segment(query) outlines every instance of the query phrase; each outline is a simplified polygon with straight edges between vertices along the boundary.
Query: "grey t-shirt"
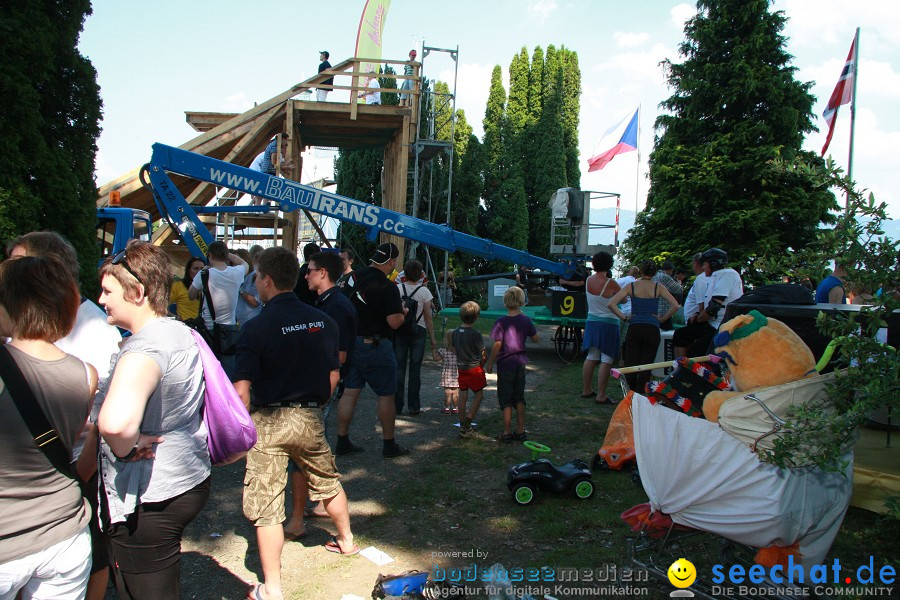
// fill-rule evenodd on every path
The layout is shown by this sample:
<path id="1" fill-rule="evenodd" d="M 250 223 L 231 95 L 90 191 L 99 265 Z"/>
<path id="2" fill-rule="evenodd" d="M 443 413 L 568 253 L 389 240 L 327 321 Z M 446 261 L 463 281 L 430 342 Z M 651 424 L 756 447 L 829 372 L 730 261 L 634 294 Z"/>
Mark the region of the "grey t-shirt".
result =
<path id="1" fill-rule="evenodd" d="M 74 536 L 86 526 L 89 516 L 79 487 L 74 479 L 57 471 L 43 452 L 37 447 L 4 382 L 0 380 L 0 460 L 0 564 L 41 551 Z M 7 346 L 51 425 L 56 429 L 65 448 L 71 452 L 74 441 L 83 426 L 91 403 L 90 390 L 84 363 L 71 355 L 51 362 L 30 356 L 12 346 Z"/>
<path id="2" fill-rule="evenodd" d="M 104 441 L 101 445 L 101 467 L 112 523 L 121 522 L 141 503 L 163 501 L 179 495 L 202 483 L 210 474 L 211 466 L 207 443 L 207 429 L 201 417 L 205 386 L 201 359 L 190 330 L 183 324 L 171 318 L 159 318 L 150 322 L 136 334 L 126 338 L 117 360 L 129 353 L 142 353 L 156 362 L 162 373 L 161 381 L 148 401 L 140 427 L 141 433 L 165 437 L 164 441 L 155 447 L 155 459 L 127 462 L 118 460 Z M 104 398 L 108 389 L 105 385 L 98 395 Z M 109 380 L 117 376 L 114 369 Z"/>
<path id="3" fill-rule="evenodd" d="M 471 327 L 464 327 L 460 326 L 453 332 L 452 337 L 454 347 L 456 352 L 459 370 L 468 370 L 477 367 L 481 365 L 482 353 L 484 346 L 483 336 L 480 332 Z"/>

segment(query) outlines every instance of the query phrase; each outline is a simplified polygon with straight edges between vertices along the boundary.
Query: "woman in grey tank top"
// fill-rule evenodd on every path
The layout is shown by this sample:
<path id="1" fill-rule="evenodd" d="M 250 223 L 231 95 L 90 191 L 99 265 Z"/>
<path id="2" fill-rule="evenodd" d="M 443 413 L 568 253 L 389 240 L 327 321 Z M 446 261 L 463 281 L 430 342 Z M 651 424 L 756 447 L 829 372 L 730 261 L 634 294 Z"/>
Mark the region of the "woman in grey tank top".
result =
<path id="1" fill-rule="evenodd" d="M 205 383 L 198 350 L 188 327 L 166 316 L 170 276 L 168 257 L 157 247 L 133 239 L 125 250 L 103 264 L 100 271 L 102 293 L 99 301 L 109 316 L 109 322 L 130 331 L 132 335 L 124 340 L 106 389 L 101 389 L 102 405 L 97 422 L 102 439 L 100 461 L 106 510 L 103 520 L 110 538 L 110 561 L 120 598 L 180 598 L 180 544 L 184 527 L 198 514 L 208 500 L 211 468 L 207 444 L 207 431 L 201 416 Z"/>
<path id="2" fill-rule="evenodd" d="M 13 396 L 9 381 L 2 380 L 0 386 L 0 469 L 0 598 L 13 598 L 20 590 L 23 597 L 62 598 L 86 589 L 91 565 L 91 542 L 88 527 L 89 514 L 79 487 L 71 472 L 63 473 L 52 464 L 21 417 L 15 401 L 28 402 L 27 398 Z M 70 457 L 75 441 L 85 422 L 97 384 L 97 370 L 59 349 L 52 343 L 70 333 L 75 323 L 80 297 L 74 277 L 62 263 L 52 258 L 32 256 L 12 259 L 0 263 L 0 336 L 13 338 L 0 352 L 11 358 L 65 451 L 63 456 Z"/>

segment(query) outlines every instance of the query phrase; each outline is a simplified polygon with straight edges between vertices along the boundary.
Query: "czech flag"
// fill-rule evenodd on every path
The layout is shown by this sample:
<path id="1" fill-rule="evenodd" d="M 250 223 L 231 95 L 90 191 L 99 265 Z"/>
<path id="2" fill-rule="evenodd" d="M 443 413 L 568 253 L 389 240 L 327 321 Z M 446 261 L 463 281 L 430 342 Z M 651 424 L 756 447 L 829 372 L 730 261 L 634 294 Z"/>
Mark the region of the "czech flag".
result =
<path id="1" fill-rule="evenodd" d="M 588 159 L 589 172 L 601 170 L 617 155 L 636 150 L 638 143 L 638 131 L 639 105 L 633 112 L 606 133 L 601 141 L 602 147 L 609 147 L 608 142 L 612 142 L 612 146 L 607 150 Z"/>
<path id="2" fill-rule="evenodd" d="M 852 101 L 854 79 L 855 75 L 857 58 L 856 53 L 856 38 L 854 38 L 847 58 L 839 79 L 832 93 L 825 110 L 823 116 L 828 126 L 828 131 L 825 143 L 820 154 L 824 156 L 832 138 L 839 107 L 842 105 L 847 104 Z"/>

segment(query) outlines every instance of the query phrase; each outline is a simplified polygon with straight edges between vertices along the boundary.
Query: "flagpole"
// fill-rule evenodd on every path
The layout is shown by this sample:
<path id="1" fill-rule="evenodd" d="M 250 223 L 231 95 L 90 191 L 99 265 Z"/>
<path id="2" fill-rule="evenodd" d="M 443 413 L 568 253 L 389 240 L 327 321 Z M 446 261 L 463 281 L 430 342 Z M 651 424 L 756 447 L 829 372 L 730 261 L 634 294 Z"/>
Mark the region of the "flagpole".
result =
<path id="1" fill-rule="evenodd" d="M 637 148 L 636 184 L 635 191 L 635 219 L 639 211 L 638 209 L 639 195 L 639 187 L 640 165 L 641 157 L 640 144 L 641 122 L 640 115 L 641 117 L 641 104 L 638 105 L 638 125 Z"/>
<path id="2" fill-rule="evenodd" d="M 853 63 L 853 84 L 850 110 L 851 114 L 850 134 L 849 153 L 847 175 L 848 179 L 852 182 L 853 164 L 854 136 L 855 132 L 856 96 L 858 66 L 860 54 L 859 49 L 859 42 L 860 28 L 857 26 L 854 40 L 855 56 Z M 847 194 L 845 210 L 849 212 L 849 190 Z"/>

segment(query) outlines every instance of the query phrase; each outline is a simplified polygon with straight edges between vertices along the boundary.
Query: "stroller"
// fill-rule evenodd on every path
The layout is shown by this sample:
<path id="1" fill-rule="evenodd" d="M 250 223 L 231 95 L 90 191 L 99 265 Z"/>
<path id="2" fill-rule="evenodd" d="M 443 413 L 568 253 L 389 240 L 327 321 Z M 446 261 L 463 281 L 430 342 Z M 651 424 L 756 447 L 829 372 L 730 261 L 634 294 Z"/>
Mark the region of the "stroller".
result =
<path id="1" fill-rule="evenodd" d="M 674 362 L 674 368 L 662 381 L 652 381 L 647 385 L 646 394 L 650 401 L 701 419 L 703 400 L 709 392 L 728 388 L 725 379 L 706 367 L 705 363 L 715 363 L 720 360 L 716 355 L 692 358 L 680 358 Z M 624 374 L 672 366 L 671 361 L 611 370 L 612 375 L 620 382 L 624 396 L 612 416 L 602 446 L 592 460 L 592 470 L 618 470 L 633 469 L 636 463 L 631 407 L 633 392 L 629 391 Z"/>
<path id="2" fill-rule="evenodd" d="M 852 450 L 845 453 L 848 465 L 844 472 L 827 472 L 807 466 L 785 469 L 761 461 L 756 453 L 772 447 L 777 436 L 785 434 L 784 406 L 825 395 L 825 385 L 833 373 L 761 390 L 732 400 L 733 405 L 745 409 L 732 417 L 737 426 L 727 430 L 720 411 L 718 424 L 689 416 L 702 406 L 702 398 L 679 399 L 679 382 L 670 379 L 650 384 L 647 396 L 631 393 L 628 411 L 632 430 L 634 459 L 640 468 L 640 481 L 650 501 L 623 512 L 622 517 L 637 534 L 628 545 L 628 558 L 635 567 L 646 569 L 651 575 L 667 580 L 667 568 L 680 557 L 688 558 L 700 573 L 710 573 L 713 565 L 771 566 L 784 563 L 790 555 L 807 569 L 823 562 L 848 508 L 852 486 Z M 698 598 L 748 598 L 780 597 L 761 593 L 759 588 L 778 587 L 773 584 L 759 586 L 742 596 L 739 586 L 715 589 L 700 577 L 691 587 Z M 697 371 L 716 390 L 725 382 Z M 692 365 L 680 364 L 676 372 Z M 746 410 L 754 405 L 762 408 L 754 411 Z M 654 364 L 633 369 L 654 368 Z"/>

